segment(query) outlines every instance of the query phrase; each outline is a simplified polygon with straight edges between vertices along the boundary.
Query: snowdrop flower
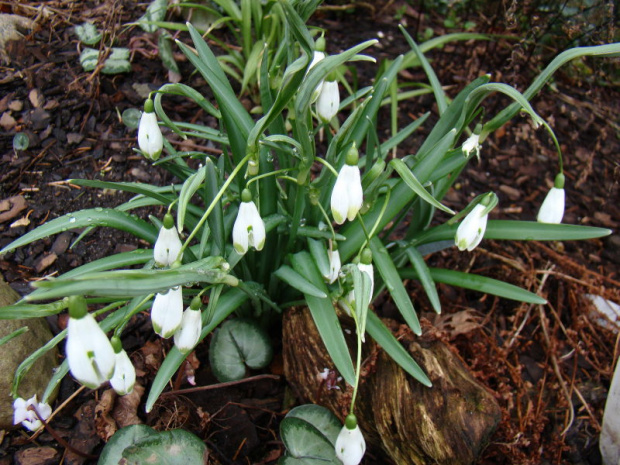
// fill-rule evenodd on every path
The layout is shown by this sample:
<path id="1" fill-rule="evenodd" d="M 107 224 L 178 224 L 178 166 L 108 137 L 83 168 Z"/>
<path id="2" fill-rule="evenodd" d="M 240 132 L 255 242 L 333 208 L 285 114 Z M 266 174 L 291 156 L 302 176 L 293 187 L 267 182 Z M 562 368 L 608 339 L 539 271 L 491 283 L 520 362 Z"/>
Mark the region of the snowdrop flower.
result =
<path id="1" fill-rule="evenodd" d="M 335 447 L 336 456 L 342 461 L 343 465 L 358 465 L 361 461 L 365 453 L 366 445 L 362 432 L 357 424 L 357 420 L 354 414 L 349 414 L 345 420 L 345 424 L 341 430 L 336 440 Z"/>
<path id="2" fill-rule="evenodd" d="M 561 223 L 564 214 L 565 206 L 565 195 L 564 184 L 565 180 L 564 175 L 561 173 L 556 176 L 554 185 L 548 193 L 541 206 L 537 217 L 537 221 L 543 223 L 548 223 L 557 224 Z"/>
<path id="3" fill-rule="evenodd" d="M 363 191 L 361 181 L 360 171 L 357 165 L 359 155 L 354 144 L 346 156 L 345 164 L 341 169 L 339 173 L 331 195 L 331 208 L 334 219 L 337 224 L 343 224 L 346 218 L 351 222 L 355 217 L 361 208 L 363 203 Z"/>
<path id="4" fill-rule="evenodd" d="M 464 156 L 468 157 L 471 153 L 475 151 L 476 156 L 479 160 L 480 156 L 480 152 L 481 146 L 479 143 L 480 135 L 475 133 L 474 133 L 463 143 L 462 147 L 462 151 Z"/>
<path id="5" fill-rule="evenodd" d="M 31 431 L 37 431 L 42 425 L 42 423 L 38 417 L 39 415 L 43 420 L 47 420 L 51 415 L 52 411 L 51 406 L 46 403 L 38 403 L 36 394 L 28 400 L 21 398 L 17 398 L 14 402 L 13 406 L 14 410 L 14 417 L 13 424 L 16 425 L 20 422 L 26 428 Z M 32 409 L 36 409 L 36 412 Z"/>
<path id="6" fill-rule="evenodd" d="M 80 296 L 70 296 L 69 301 L 69 319 L 66 344 L 66 355 L 71 373 L 82 384 L 92 389 L 97 388 L 112 377 L 115 365 L 115 355 L 111 343 L 92 315 L 88 313 L 85 300 Z"/>
<path id="7" fill-rule="evenodd" d="M 326 55 L 323 51 L 314 51 L 313 59 L 308 68 L 308 72 L 322 60 L 324 59 Z M 324 81 L 321 81 L 317 86 L 313 92 L 311 99 L 311 103 L 315 103 L 320 95 L 322 86 Z"/>
<path id="8" fill-rule="evenodd" d="M 318 98 L 316 102 L 316 108 L 319 118 L 325 123 L 329 123 L 337 114 L 340 103 L 340 98 L 338 85 L 338 81 L 323 81 Z"/>
<path id="9" fill-rule="evenodd" d="M 200 306 L 201 302 L 200 297 L 196 296 L 192 301 L 189 307 L 184 311 L 181 324 L 179 328 L 174 334 L 174 343 L 181 353 L 186 353 L 192 350 L 198 342 L 202 329 L 202 322 Z"/>
<path id="10" fill-rule="evenodd" d="M 136 374 L 135 369 L 128 355 L 125 350 L 123 350 L 120 340 L 117 336 L 113 336 L 111 343 L 115 351 L 115 366 L 113 375 L 110 380 L 110 384 L 117 394 L 123 396 L 132 392 L 136 379 Z"/>
<path id="11" fill-rule="evenodd" d="M 145 101 L 144 110 L 139 123 L 138 132 L 138 144 L 140 149 L 147 158 L 152 161 L 155 161 L 159 158 L 163 148 L 163 138 L 162 133 L 157 121 L 157 117 L 154 111 L 154 105 L 152 100 L 149 98 Z"/>
<path id="12" fill-rule="evenodd" d="M 258 251 L 262 250 L 266 238 L 265 225 L 252 198 L 250 191 L 244 188 L 241 197 L 242 201 L 240 205 L 238 215 L 233 227 L 233 244 L 236 251 L 240 254 L 245 254 L 251 245 Z"/>
<path id="13" fill-rule="evenodd" d="M 328 251 L 329 269 L 329 273 L 324 277 L 331 285 L 338 278 L 341 266 L 341 261 L 340 257 L 339 252 L 335 243 L 334 242 Z"/>
<path id="14" fill-rule="evenodd" d="M 177 330 L 181 324 L 183 313 L 183 307 L 182 288 L 178 286 L 171 289 L 167 292 L 163 294 L 160 293 L 156 294 L 151 311 L 151 318 L 153 327 L 156 333 L 165 338 L 171 337 Z"/>
<path id="15" fill-rule="evenodd" d="M 488 216 L 488 212 L 484 213 L 488 206 L 481 203 L 478 203 L 460 224 L 457 230 L 455 238 L 455 242 L 460 251 L 466 250 L 471 251 L 479 245 L 484 235 L 486 228 Z"/>
<path id="16" fill-rule="evenodd" d="M 182 254 L 179 255 L 182 247 L 182 243 L 180 239 L 176 228 L 174 224 L 174 219 L 170 213 L 165 213 L 163 225 L 159 232 L 159 234 L 154 246 L 153 258 L 158 266 L 169 266 L 177 260 L 182 259 Z"/>

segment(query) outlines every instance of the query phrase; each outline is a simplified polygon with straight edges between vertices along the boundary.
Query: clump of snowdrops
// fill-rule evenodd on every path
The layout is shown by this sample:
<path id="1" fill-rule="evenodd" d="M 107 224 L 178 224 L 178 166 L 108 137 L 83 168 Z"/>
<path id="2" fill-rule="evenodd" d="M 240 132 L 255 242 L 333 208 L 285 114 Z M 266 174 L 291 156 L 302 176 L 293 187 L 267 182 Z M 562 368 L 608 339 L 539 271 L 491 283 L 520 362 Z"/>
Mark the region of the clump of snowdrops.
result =
<path id="1" fill-rule="evenodd" d="M 475 249 L 483 239 L 530 240 L 586 239 L 606 235 L 609 230 L 561 224 L 565 200 L 562 158 L 554 133 L 529 102 L 558 68 L 571 59 L 585 55 L 608 56 L 620 52 L 620 44 L 572 49 L 559 55 L 523 94 L 505 84 L 491 82 L 491 75 L 479 77 L 449 99 L 423 52 L 444 42 L 417 45 L 403 28 L 412 52 L 383 64 L 372 86 L 354 90 L 343 80 L 347 67 L 362 61 L 371 62 L 375 40 L 367 41 L 341 53 L 329 55 L 329 37 L 304 25 L 301 2 L 274 2 L 285 21 L 277 47 L 265 47 L 255 64 L 260 102 L 251 114 L 240 102 L 220 62 L 201 35 L 191 24 L 186 25 L 193 44 L 176 43 L 209 86 L 208 95 L 181 83 L 166 84 L 147 98 L 138 131 L 138 151 L 153 163 L 152 170 L 166 169 L 176 177 L 173 186 L 74 180 L 77 185 L 131 191 L 136 197 L 114 209 L 90 208 L 59 217 L 27 233 L 0 252 L 6 252 L 64 230 L 83 228 L 79 240 L 97 226 L 119 228 L 153 244 L 151 248 L 116 254 L 84 265 L 58 277 L 33 283 L 36 290 L 15 305 L 0 309 L 1 318 L 27 318 L 69 311 L 69 327 L 18 367 L 13 392 L 36 358 L 66 338 L 66 357 L 39 402 L 16 400 L 16 420 L 35 430 L 41 423 L 28 412 L 34 408 L 50 416 L 45 404 L 54 388 L 69 371 L 76 380 L 94 390 L 108 381 L 121 396 L 132 391 L 136 373 L 122 344 L 128 322 L 140 312 L 149 312 L 154 332 L 174 342 L 151 387 L 145 407 L 149 411 L 187 355 L 213 331 L 209 361 L 220 380 L 237 379 L 270 363 L 269 329 L 288 306 L 307 305 L 343 383 L 354 387 L 349 415 L 336 439 L 334 453 L 345 465 L 360 463 L 366 447 L 354 413 L 361 360 L 361 346 L 369 335 L 409 374 L 430 388 L 429 379 L 372 310 L 372 300 L 386 290 L 411 330 L 420 335 L 421 327 L 402 279 L 419 279 L 437 313 L 441 308 L 436 281 L 540 305 L 546 300 L 530 292 L 489 277 L 426 266 L 424 255 L 449 248 L 460 254 Z M 518 220 L 487 219 L 500 200 L 494 192 L 481 193 L 461 212 L 455 212 L 441 202 L 472 158 L 492 156 L 483 141 L 522 110 L 536 127 L 545 128 L 557 150 L 558 165 L 553 187 L 542 203 L 538 217 Z M 424 68 L 439 110 L 438 119 L 415 153 L 396 158 L 398 146 L 428 122 L 429 112 L 381 141 L 376 130 L 381 106 L 391 105 L 393 115 L 408 91 L 400 89 L 399 72 L 412 65 Z M 183 95 L 218 121 L 218 128 L 168 118 L 163 102 L 168 95 Z M 220 154 L 176 150 L 171 138 L 207 141 L 220 147 Z M 515 102 L 493 117 L 482 111 L 485 98 L 494 93 L 505 94 Z M 338 318 L 353 318 L 357 336 L 357 357 L 351 358 Z M 142 207 L 163 207 L 165 214 L 145 220 L 128 213 Z M 437 209 L 449 215 L 447 222 L 432 222 Z M 343 88 L 351 92 L 341 100 Z"/>

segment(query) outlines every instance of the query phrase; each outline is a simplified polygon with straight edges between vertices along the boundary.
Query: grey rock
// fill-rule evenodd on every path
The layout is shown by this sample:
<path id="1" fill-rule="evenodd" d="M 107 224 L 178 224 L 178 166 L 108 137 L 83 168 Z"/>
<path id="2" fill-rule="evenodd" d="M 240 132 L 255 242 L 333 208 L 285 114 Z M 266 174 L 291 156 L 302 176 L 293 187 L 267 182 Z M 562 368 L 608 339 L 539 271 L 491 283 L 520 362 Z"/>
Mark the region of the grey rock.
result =
<path id="1" fill-rule="evenodd" d="M 0 338 L 10 334 L 23 327 L 27 327 L 28 331 L 12 339 L 0 347 L 0 429 L 13 428 L 13 399 L 11 395 L 11 387 L 17 367 L 29 356 L 53 337 L 46 320 L 42 317 L 16 320 L 0 320 Z M 53 370 L 57 365 L 58 354 L 56 349 L 49 351 L 43 356 L 38 359 L 21 381 L 18 392 L 22 398 L 27 399 L 31 397 L 36 393 L 39 400 L 53 374 Z M 0 277 L 0 307 L 10 305 L 19 299 L 19 295 Z"/>

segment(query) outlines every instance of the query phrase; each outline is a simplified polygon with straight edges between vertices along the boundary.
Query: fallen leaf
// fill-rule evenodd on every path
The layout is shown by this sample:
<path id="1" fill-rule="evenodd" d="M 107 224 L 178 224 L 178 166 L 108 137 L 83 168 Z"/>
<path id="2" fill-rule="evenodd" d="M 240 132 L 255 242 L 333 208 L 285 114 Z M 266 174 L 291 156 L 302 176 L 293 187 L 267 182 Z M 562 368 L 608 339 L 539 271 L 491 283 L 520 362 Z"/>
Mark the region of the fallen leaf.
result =
<path id="1" fill-rule="evenodd" d="M 95 408 L 95 427 L 97 435 L 105 442 L 108 442 L 109 438 L 116 432 L 118 428 L 115 421 L 110 414 L 114 405 L 114 401 L 117 396 L 113 389 L 109 389 L 104 391 L 100 398 L 100 399 Z"/>
<path id="2" fill-rule="evenodd" d="M 119 428 L 136 424 L 141 424 L 142 422 L 137 413 L 141 400 L 145 391 L 144 387 L 135 382 L 133 391 L 127 395 L 118 397 L 115 408 L 114 409 L 112 415 Z"/>

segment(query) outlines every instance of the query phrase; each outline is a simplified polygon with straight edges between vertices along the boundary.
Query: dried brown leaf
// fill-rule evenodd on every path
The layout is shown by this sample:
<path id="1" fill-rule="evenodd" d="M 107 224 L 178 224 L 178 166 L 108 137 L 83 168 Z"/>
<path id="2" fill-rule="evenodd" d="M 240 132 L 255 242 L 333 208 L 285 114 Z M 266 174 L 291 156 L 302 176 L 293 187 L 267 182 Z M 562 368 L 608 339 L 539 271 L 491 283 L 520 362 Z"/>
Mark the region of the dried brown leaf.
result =
<path id="1" fill-rule="evenodd" d="M 6 44 L 10 41 L 22 39 L 23 36 L 20 30 L 24 31 L 30 29 L 34 28 L 35 24 L 31 19 L 13 14 L 0 14 L 0 57 L 6 64 L 10 64 L 10 59 L 6 51 Z"/>
<path id="2" fill-rule="evenodd" d="M 114 409 L 112 415 L 119 428 L 136 424 L 142 424 L 142 420 L 138 416 L 137 411 L 143 395 L 145 391 L 144 387 L 136 382 L 133 391 L 127 395 L 118 397 L 115 408 Z"/>

